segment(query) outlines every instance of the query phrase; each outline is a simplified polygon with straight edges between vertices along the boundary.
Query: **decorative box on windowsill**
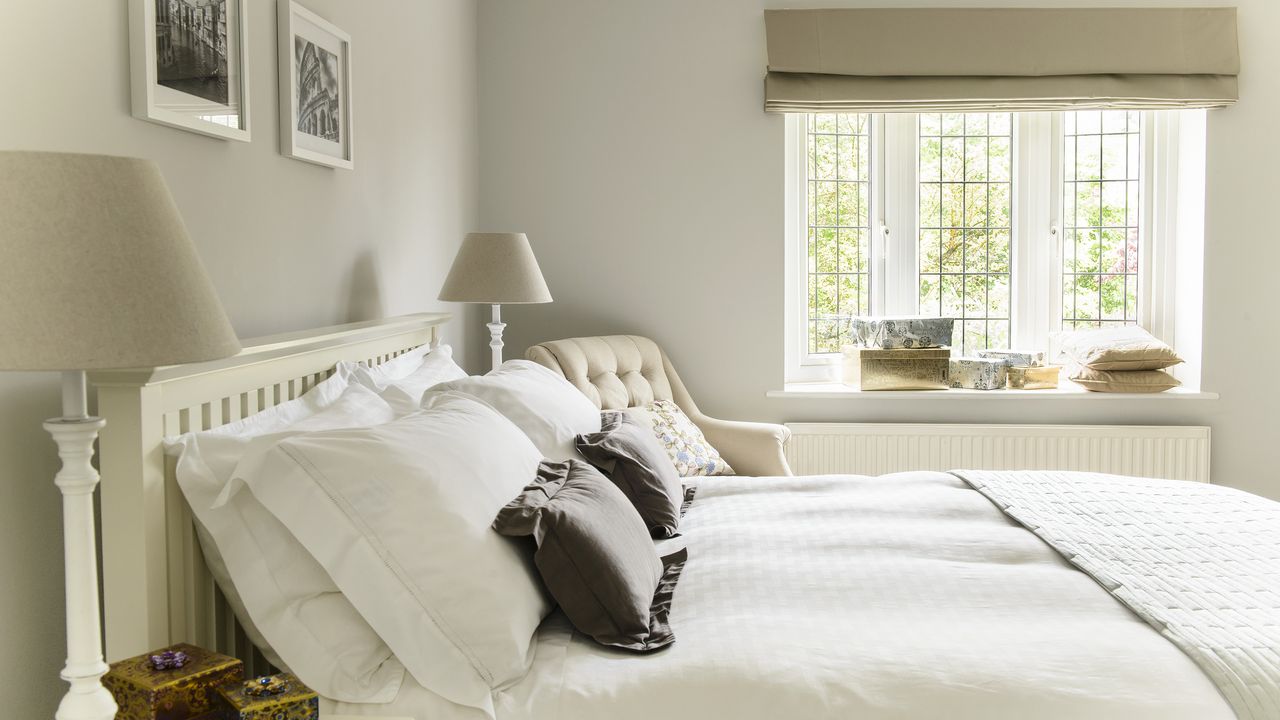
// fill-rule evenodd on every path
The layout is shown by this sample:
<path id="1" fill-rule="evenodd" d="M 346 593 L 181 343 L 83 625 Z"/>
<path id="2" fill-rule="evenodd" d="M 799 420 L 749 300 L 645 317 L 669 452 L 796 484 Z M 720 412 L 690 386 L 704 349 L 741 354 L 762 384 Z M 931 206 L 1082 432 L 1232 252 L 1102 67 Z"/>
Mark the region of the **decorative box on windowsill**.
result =
<path id="1" fill-rule="evenodd" d="M 906 349 L 885 350 L 851 346 L 844 346 L 843 379 L 845 383 L 867 391 L 904 390 L 948 390 L 950 349 L 946 348 Z"/>
<path id="2" fill-rule="evenodd" d="M 227 720 L 318 720 L 319 716 L 317 693 L 306 686 L 290 673 L 276 675 L 224 685 L 217 690 L 228 707 Z"/>
<path id="3" fill-rule="evenodd" d="M 1008 368 L 1008 388 L 1018 390 L 1058 389 L 1061 366 L 1047 365 L 1038 367 L 1012 366 Z"/>
<path id="4" fill-rule="evenodd" d="M 997 349 L 982 349 L 977 351 L 977 357 L 982 358 L 1003 360 L 1007 366 L 1032 367 L 1043 367 L 1046 363 L 1046 354 L 1042 351 L 1032 351 Z"/>
<path id="5" fill-rule="evenodd" d="M 1007 365 L 1004 359 L 977 357 L 979 358 L 956 358 L 950 360 L 950 387 L 981 390 L 999 390 L 1005 387 L 1007 379 Z"/>
<path id="6" fill-rule="evenodd" d="M 113 695 L 119 708 L 115 720 L 190 720 L 218 710 L 222 705 L 216 688 L 229 682 L 242 682 L 244 677 L 243 665 L 239 660 L 187 644 L 178 644 L 166 649 L 116 662 L 103 678 L 103 683 Z"/>
<path id="7" fill-rule="evenodd" d="M 951 345 L 955 320 L 950 318 L 900 316 L 872 317 L 858 316 L 850 319 L 850 335 L 855 345 L 873 349 L 917 349 L 946 347 Z"/>

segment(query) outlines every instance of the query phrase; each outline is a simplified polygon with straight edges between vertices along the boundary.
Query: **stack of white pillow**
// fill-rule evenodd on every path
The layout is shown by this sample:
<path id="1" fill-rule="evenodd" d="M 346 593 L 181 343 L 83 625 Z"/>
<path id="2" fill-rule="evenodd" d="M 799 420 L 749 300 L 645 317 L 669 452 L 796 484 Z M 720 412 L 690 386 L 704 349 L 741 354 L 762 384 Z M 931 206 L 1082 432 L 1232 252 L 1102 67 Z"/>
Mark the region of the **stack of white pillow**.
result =
<path id="1" fill-rule="evenodd" d="M 450 702 L 494 713 L 492 691 L 524 676 L 530 666 L 534 633 L 551 608 L 525 546 L 490 530 L 495 514 L 531 481 L 541 460 L 582 459 L 572 445 L 576 435 L 600 431 L 600 410 L 558 374 L 532 362 L 515 360 L 484 376 L 468 377 L 443 346 L 416 350 L 375 368 L 345 364 L 304 396 L 230 425 L 170 439 L 167 450 L 177 457 L 176 478 L 193 511 L 209 568 L 253 641 L 273 664 L 291 671 L 323 696 L 348 703 L 383 703 L 395 699 L 407 671 L 423 687 Z"/>

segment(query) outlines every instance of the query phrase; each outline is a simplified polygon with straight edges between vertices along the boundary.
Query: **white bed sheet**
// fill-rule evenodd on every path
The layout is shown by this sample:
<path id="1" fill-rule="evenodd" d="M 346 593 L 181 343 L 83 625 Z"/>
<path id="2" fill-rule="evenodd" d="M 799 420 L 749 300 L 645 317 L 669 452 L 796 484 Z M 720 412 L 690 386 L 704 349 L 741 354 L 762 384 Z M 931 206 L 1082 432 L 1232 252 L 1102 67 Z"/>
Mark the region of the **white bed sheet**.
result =
<path id="1" fill-rule="evenodd" d="M 881 477 L 705 478 L 681 527 L 690 555 L 675 594 L 670 620 L 678 638 L 671 648 L 649 656 L 606 650 L 575 634 L 556 613 L 540 629 L 533 669 L 525 679 L 497 695 L 498 720 L 665 720 L 827 718 L 871 720 L 945 717 L 951 719 L 1225 720 L 1235 717 L 1212 683 L 1188 657 L 1033 535 L 956 477 L 941 473 L 906 473 Z M 451 706 L 407 680 L 398 699 L 389 705 L 325 704 L 329 712 L 435 720 L 480 720 L 482 713 Z"/>

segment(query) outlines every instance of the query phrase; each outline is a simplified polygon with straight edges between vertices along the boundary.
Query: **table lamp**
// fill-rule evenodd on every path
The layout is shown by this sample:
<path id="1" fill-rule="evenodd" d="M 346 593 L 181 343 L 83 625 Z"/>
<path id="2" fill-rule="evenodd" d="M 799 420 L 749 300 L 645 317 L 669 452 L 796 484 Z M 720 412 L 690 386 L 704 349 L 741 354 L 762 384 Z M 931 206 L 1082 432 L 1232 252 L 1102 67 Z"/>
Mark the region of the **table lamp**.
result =
<path id="1" fill-rule="evenodd" d="M 438 297 L 441 301 L 487 304 L 492 305 L 492 320 L 487 326 L 491 335 L 492 368 L 496 369 L 502 364 L 502 336 L 505 325 L 501 320 L 501 304 L 549 303 L 552 299 L 526 235 L 522 233 L 468 233 L 458 252 Z"/>
<path id="2" fill-rule="evenodd" d="M 54 480 L 62 494 L 66 593 L 67 662 L 61 677 L 71 685 L 55 713 L 58 720 L 109 720 L 116 715 L 117 705 L 99 680 L 108 669 L 102 652 L 93 494 L 100 479 L 91 462 L 102 419 L 87 416 L 86 370 L 161 366 L 222 358 L 238 353 L 240 346 L 206 275 L 157 166 L 143 159 L 43 152 L 0 152 L 0 370 L 62 371 L 62 415 L 43 424 L 56 442 L 62 465 Z"/>

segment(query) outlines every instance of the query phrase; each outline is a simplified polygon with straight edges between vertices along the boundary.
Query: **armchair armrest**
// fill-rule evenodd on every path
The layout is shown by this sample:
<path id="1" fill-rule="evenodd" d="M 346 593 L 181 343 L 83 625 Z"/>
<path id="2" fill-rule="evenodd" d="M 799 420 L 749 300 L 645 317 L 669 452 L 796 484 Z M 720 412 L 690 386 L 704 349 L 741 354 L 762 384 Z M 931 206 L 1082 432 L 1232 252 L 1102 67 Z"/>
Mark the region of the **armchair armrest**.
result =
<path id="1" fill-rule="evenodd" d="M 702 431 L 708 442 L 717 449 L 737 474 L 749 476 L 789 476 L 793 474 L 786 460 L 785 445 L 790 436 L 789 429 L 781 425 L 765 423 L 720 420 L 701 415 L 691 419 Z"/>

